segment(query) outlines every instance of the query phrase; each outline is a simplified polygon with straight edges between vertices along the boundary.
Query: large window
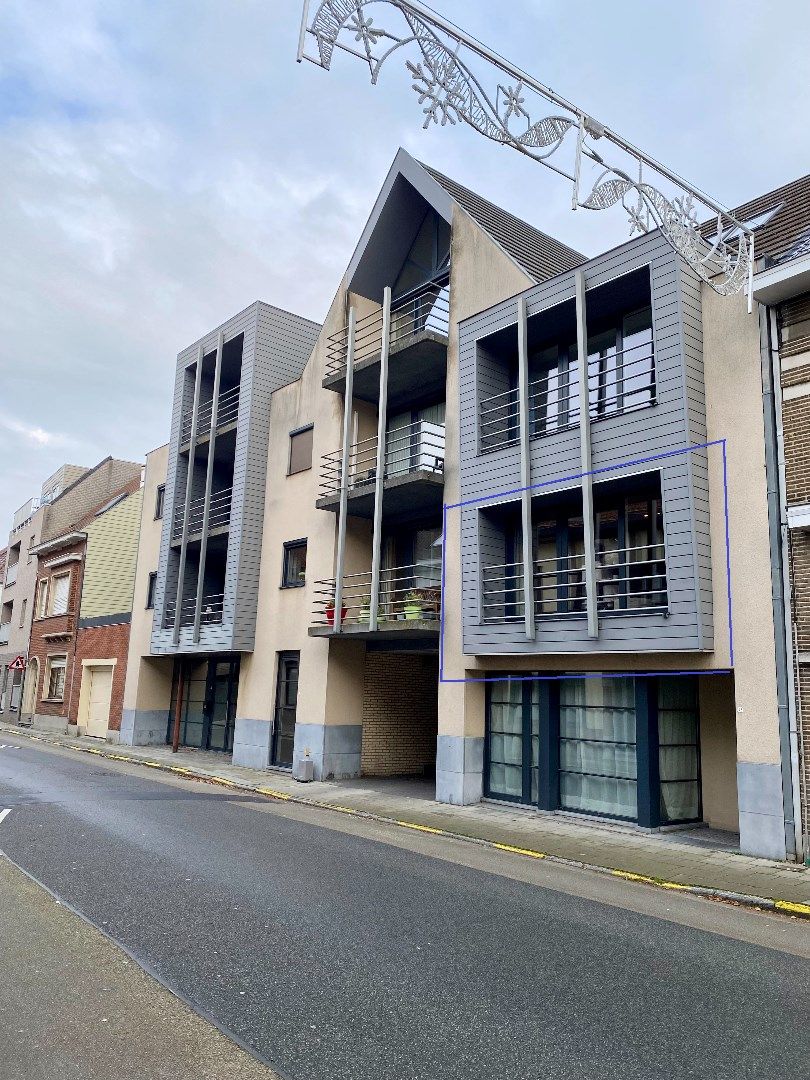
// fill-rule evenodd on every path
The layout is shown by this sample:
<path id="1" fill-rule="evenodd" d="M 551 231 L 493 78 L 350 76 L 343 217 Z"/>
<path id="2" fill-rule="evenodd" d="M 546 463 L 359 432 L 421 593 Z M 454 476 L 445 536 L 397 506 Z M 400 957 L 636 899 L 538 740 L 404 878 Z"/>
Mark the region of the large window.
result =
<path id="1" fill-rule="evenodd" d="M 286 542 L 283 549 L 283 561 L 282 588 L 292 588 L 301 587 L 305 584 L 307 553 L 307 543 L 306 538 L 294 541 Z"/>
<path id="2" fill-rule="evenodd" d="M 290 433 L 288 476 L 311 469 L 312 465 L 313 443 L 313 433 L 314 429 L 311 425 L 303 429 Z"/>
<path id="3" fill-rule="evenodd" d="M 595 675 L 586 677 L 507 677 L 488 686 L 485 792 L 489 797 L 527 804 L 550 810 L 558 809 L 621 820 L 636 821 L 647 827 L 701 820 L 701 812 L 697 679 L 690 676 Z"/>
<path id="4" fill-rule="evenodd" d="M 70 578 L 70 572 L 56 575 L 51 579 L 50 598 L 48 609 L 48 614 L 53 615 L 63 615 L 67 613 L 69 600 Z"/>
<path id="5" fill-rule="evenodd" d="M 62 701 L 64 697 L 66 666 L 66 656 L 53 656 L 48 658 L 46 680 L 46 696 L 49 701 Z"/>
<path id="6" fill-rule="evenodd" d="M 278 655 L 278 665 L 276 699 L 273 739 L 272 762 L 276 766 L 291 767 L 293 762 L 293 756 L 299 676 L 299 662 L 300 654 L 296 652 L 283 652 Z"/>

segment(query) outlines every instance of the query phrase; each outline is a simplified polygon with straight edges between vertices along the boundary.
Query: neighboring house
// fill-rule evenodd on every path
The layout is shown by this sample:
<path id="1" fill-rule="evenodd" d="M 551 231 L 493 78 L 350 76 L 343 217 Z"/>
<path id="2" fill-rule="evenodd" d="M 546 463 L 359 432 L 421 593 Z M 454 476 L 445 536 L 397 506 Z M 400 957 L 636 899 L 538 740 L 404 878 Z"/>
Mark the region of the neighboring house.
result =
<path id="1" fill-rule="evenodd" d="M 55 730 L 67 730 L 71 698 L 75 682 L 72 666 L 78 643 L 77 636 L 88 528 L 99 510 L 124 492 L 133 492 L 139 489 L 142 467 L 135 463 L 108 458 L 83 474 L 50 502 L 38 509 L 24 531 L 37 539 L 26 548 L 26 569 L 29 580 L 25 598 L 30 629 L 19 652 L 27 662 L 19 709 L 20 721 Z"/>
<path id="2" fill-rule="evenodd" d="M 737 211 L 749 218 L 765 216 L 768 222 L 757 232 L 756 248 L 759 257 L 753 291 L 760 305 L 760 330 L 763 370 L 770 373 L 769 385 L 775 429 L 773 470 L 780 501 L 773 514 L 773 547 L 780 557 L 775 562 L 785 602 L 780 635 L 786 654 L 792 661 L 782 680 L 782 707 L 784 742 L 790 754 L 791 776 L 784 779 L 785 798 L 792 792 L 796 816 L 802 823 L 805 861 L 810 862 L 810 175 L 745 205 Z M 798 808 L 800 790 L 802 809 Z"/>
<path id="3" fill-rule="evenodd" d="M 741 850 L 775 859 L 799 856 L 796 732 L 779 576 L 779 476 L 762 312 L 704 287 L 655 231 L 589 260 L 399 151 L 322 328 L 268 308 L 277 345 L 256 350 L 262 307 L 249 309 L 179 356 L 151 644 L 132 644 L 124 726 L 126 742 L 165 742 L 178 718 L 180 743 L 232 753 L 235 764 L 293 769 L 311 758 L 316 777 L 435 776 L 437 800 L 460 804 L 488 799 L 658 829 L 700 824 L 739 834 Z M 768 216 L 755 221 L 758 251 L 768 250 Z M 154 566 L 155 529 L 149 529 L 150 554 L 138 562 Z"/>
<path id="4" fill-rule="evenodd" d="M 25 661 L 31 628 L 36 582 L 36 562 L 30 551 L 39 542 L 52 512 L 49 506 L 64 494 L 66 498 L 62 508 L 73 506 L 74 495 L 78 498 L 82 514 L 81 501 L 87 489 L 74 486 L 91 471 L 81 466 L 64 464 L 42 484 L 39 496 L 29 499 L 14 515 L 8 543 L 8 562 L 2 592 L 2 623 L 8 626 L 8 635 L 5 644 L 0 643 L 0 712 L 8 719 L 17 719 L 25 671 L 18 667 L 9 671 L 9 666 L 21 655 Z"/>

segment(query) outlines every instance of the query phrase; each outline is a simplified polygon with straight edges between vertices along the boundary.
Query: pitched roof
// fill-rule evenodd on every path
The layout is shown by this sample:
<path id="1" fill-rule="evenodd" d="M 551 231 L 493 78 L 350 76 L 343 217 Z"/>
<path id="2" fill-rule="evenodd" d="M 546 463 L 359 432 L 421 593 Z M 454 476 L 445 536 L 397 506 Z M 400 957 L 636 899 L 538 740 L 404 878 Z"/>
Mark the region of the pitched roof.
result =
<path id="1" fill-rule="evenodd" d="M 776 212 L 762 224 L 754 227 L 754 248 L 755 260 L 764 257 L 771 263 L 783 260 L 788 261 L 807 253 L 810 240 L 810 173 L 731 210 L 732 215 L 743 224 L 775 210 Z M 707 222 L 702 228 L 705 235 L 710 235 L 717 230 L 713 223 Z"/>
<path id="2" fill-rule="evenodd" d="M 539 283 L 587 262 L 586 257 L 442 174 L 424 163 L 419 163 L 440 186 L 531 276 Z"/>

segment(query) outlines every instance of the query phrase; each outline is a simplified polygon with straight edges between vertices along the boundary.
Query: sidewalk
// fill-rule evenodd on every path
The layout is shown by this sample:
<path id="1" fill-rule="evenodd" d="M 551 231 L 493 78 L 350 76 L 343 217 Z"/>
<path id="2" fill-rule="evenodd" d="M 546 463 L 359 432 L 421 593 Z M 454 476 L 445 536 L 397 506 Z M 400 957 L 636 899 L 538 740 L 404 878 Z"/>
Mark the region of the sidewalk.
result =
<path id="1" fill-rule="evenodd" d="M 149 1080 L 278 1080 L 275 1075 L 149 976 L 115 944 L 51 896 L 5 859 L 0 857 L 0 969 L 0 1044 L 3 1048 L 0 1074 L 19 1080 L 109 1080 L 114 1077 Z"/>
<path id="2" fill-rule="evenodd" d="M 92 739 L 47 734 L 0 723 L 0 729 L 47 743 L 253 791 L 276 798 L 369 816 L 377 819 L 513 849 L 526 856 L 553 858 L 671 888 L 688 888 L 724 898 L 753 902 L 764 899 L 763 906 L 810 918 L 810 868 L 743 856 L 734 850 L 735 836 L 704 829 L 652 834 L 619 824 L 586 820 L 487 803 L 462 807 L 434 802 L 432 784 L 409 781 L 360 779 L 336 782 L 298 783 L 284 770 L 255 770 L 234 766 L 217 753 L 184 749 L 173 755 L 168 747 L 122 747 Z"/>

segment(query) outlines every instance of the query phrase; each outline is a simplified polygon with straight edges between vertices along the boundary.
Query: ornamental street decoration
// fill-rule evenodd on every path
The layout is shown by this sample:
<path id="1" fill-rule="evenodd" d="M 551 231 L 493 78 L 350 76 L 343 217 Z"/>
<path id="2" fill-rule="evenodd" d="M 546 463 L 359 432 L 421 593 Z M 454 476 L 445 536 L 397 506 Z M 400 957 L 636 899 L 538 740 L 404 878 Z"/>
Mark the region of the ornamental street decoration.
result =
<path id="1" fill-rule="evenodd" d="M 387 59 L 401 52 L 422 116 L 422 128 L 465 123 L 496 144 L 508 146 L 553 170 L 572 183 L 572 209 L 604 210 L 619 206 L 625 211 L 631 237 L 658 228 L 685 262 L 719 294 L 732 295 L 748 287 L 750 307 L 753 264 L 753 234 L 749 226 L 736 220 L 724 207 L 581 110 L 431 10 L 409 0 L 309 0 L 304 4 L 298 55 L 329 71 L 335 50 L 342 50 L 367 64 L 374 85 Z M 318 55 L 306 53 L 310 39 L 314 40 Z"/>

